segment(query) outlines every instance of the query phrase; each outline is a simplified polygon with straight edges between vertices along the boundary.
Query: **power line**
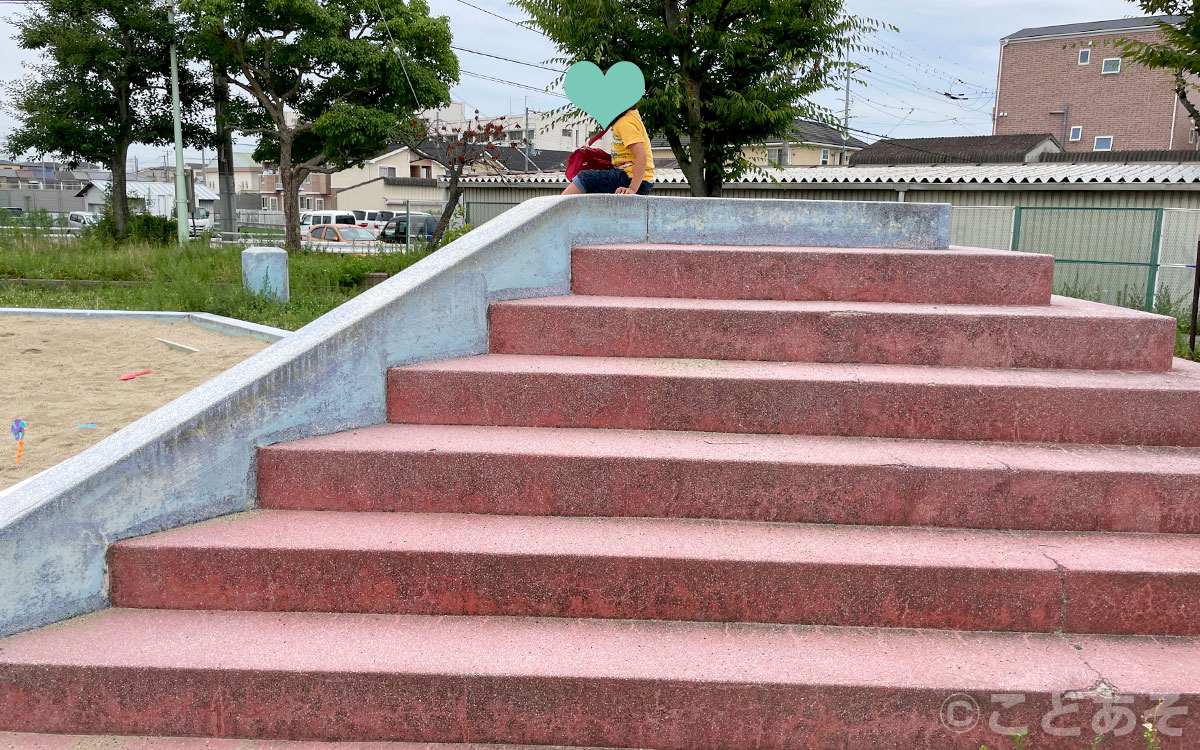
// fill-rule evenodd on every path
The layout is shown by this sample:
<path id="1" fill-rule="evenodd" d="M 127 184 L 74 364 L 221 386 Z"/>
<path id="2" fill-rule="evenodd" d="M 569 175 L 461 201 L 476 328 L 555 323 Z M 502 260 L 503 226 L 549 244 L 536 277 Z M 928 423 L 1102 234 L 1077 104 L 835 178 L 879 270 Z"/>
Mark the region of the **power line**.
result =
<path id="1" fill-rule="evenodd" d="M 542 32 L 523 23 L 514 20 L 473 4 L 464 0 L 458 0 L 460 3 L 479 11 L 529 31 L 545 36 Z"/>
<path id="2" fill-rule="evenodd" d="M 510 58 L 460 47 L 454 45 L 450 45 L 452 49 L 477 55 L 540 69 L 558 73 L 565 73 L 565 71 L 538 64 L 531 63 Z"/>
<path id="3" fill-rule="evenodd" d="M 529 90 L 565 99 L 568 98 L 563 94 L 519 83 L 460 69 L 460 73 L 476 78 Z"/>

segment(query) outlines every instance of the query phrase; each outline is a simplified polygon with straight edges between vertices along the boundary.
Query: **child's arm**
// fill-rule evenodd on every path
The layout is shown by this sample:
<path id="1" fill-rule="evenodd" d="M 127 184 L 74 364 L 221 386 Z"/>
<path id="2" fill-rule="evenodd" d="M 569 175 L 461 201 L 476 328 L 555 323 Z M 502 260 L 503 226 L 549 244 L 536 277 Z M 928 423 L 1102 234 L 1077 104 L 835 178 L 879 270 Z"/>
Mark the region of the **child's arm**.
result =
<path id="1" fill-rule="evenodd" d="M 646 144 L 642 142 L 638 142 L 627 145 L 634 158 L 634 173 L 629 187 L 621 187 L 616 189 L 615 194 L 625 194 L 636 193 L 642 183 L 648 158 Z"/>

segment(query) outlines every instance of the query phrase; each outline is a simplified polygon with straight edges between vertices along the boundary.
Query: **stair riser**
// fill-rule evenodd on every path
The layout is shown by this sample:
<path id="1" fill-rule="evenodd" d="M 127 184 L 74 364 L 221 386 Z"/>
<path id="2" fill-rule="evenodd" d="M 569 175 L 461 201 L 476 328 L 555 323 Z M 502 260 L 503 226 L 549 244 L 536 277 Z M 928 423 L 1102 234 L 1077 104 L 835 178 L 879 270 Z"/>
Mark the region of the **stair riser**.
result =
<path id="1" fill-rule="evenodd" d="M 1177 328 L 1171 319 L 1090 319 L 1037 316 L 973 316 L 953 313 L 920 315 L 908 314 L 796 313 L 534 305 L 498 304 L 491 306 L 490 335 L 492 353 L 849 363 L 1099 370 L 1171 370 Z"/>
<path id="2" fill-rule="evenodd" d="M 135 670 L 118 668 L 0 667 L 0 730 L 139 734 L 342 741 L 490 742 L 698 750 L 739 747 L 763 750 L 809 750 L 818 746 L 862 750 L 943 750 L 950 748 L 1004 747 L 1009 740 L 988 730 L 988 718 L 994 710 L 1001 726 L 1030 726 L 1030 746 L 1050 750 L 1080 750 L 1080 737 L 1050 736 L 1041 729 L 1041 719 L 1065 701 L 1045 693 L 1024 693 L 1024 702 L 1007 709 L 993 701 L 992 695 L 1010 692 L 1001 685 L 992 690 L 969 691 L 969 698 L 983 709 L 982 721 L 960 734 L 943 727 L 938 717 L 950 695 L 946 690 L 893 687 L 838 687 L 635 680 L 565 679 L 525 676 L 507 677 L 239 671 L 225 674 L 185 669 Z M 1163 750 L 1184 749 L 1199 730 L 1200 701 L 1188 696 L 1174 706 L 1187 706 L 1189 712 L 1170 721 L 1184 736 L 1163 738 Z M 1095 737 L 1087 723 L 1101 706 L 1081 697 L 1072 701 L 1081 711 L 1055 720 L 1062 727 L 1084 727 L 1082 738 Z M 1105 742 L 1109 750 L 1145 750 L 1140 730 Z M 1149 696 L 1137 696 L 1128 706 L 1141 717 L 1158 703 Z"/>
<path id="3" fill-rule="evenodd" d="M 695 375 L 654 377 L 622 374 L 569 374 L 549 372 L 452 371 L 393 368 L 388 375 L 388 420 L 393 423 L 609 428 L 995 441 L 1179 446 L 1200 446 L 1200 422 L 1180 416 L 1200 412 L 1200 391 L 1189 391 L 1068 386 L 1045 388 L 982 384 L 933 384 L 815 380 L 809 381 L 704 377 L 705 362 L 696 361 Z"/>
<path id="4" fill-rule="evenodd" d="M 904 465 L 791 464 L 768 462 L 430 452 L 347 452 L 262 448 L 258 455 L 259 507 L 296 510 L 441 512 L 513 515 L 690 518 L 713 518 L 735 520 L 992 529 L 1200 533 L 1200 482 L 1195 475 L 1107 471 L 1102 465 L 1094 472 Z"/>
<path id="5" fill-rule="evenodd" d="M 761 562 L 467 554 L 424 552 L 381 552 L 125 548 L 118 544 L 109 552 L 112 598 L 115 606 L 140 608 L 351 612 L 389 614 L 489 615 L 736 622 L 1037 632 L 1053 632 L 1060 624 L 1062 593 L 1059 575 L 1053 570 L 1010 570 L 920 567 L 901 568 L 842 564 L 774 564 Z M 1135 614 L 1120 624 L 1123 632 L 1167 633 L 1163 628 L 1200 628 L 1178 610 L 1187 594 L 1200 589 L 1189 580 L 1178 583 L 1183 592 L 1168 591 L 1177 609 L 1161 609 L 1143 626 Z M 1114 575 L 1095 582 L 1114 600 L 1126 590 L 1122 577 Z M 1083 632 L 1090 632 L 1085 617 L 1072 612 Z"/>
<path id="6" fill-rule="evenodd" d="M 572 286 L 576 294 L 645 297 L 683 297 L 707 299 L 769 299 L 803 301 L 878 301 L 924 303 L 1022 305 L 1044 305 L 1050 302 L 1054 262 L 1052 257 L 1022 254 L 974 256 L 947 251 L 943 253 L 896 253 L 745 250 L 729 251 L 656 249 L 652 251 L 614 248 L 575 248 L 572 258 Z"/>

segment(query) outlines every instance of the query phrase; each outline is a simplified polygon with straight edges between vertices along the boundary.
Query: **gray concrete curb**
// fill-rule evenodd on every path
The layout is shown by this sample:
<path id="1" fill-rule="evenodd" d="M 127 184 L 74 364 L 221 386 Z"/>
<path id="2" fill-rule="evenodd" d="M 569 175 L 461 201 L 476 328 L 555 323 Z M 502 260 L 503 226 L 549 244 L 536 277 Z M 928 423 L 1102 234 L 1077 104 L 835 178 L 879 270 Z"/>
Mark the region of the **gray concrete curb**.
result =
<path id="1" fill-rule="evenodd" d="M 0 308 L 0 316 L 60 317 L 107 319 L 129 319 L 171 323 L 188 322 L 206 329 L 234 336 L 246 336 L 273 343 L 291 334 L 293 332 L 237 319 L 205 313 L 153 311 L 95 310 L 59 308 Z"/>
<path id="2" fill-rule="evenodd" d="M 567 294 L 570 290 L 572 247 L 587 244 L 701 242 L 737 245 L 765 245 L 948 248 L 949 205 L 822 201 L 664 198 L 597 196 L 533 198 L 512 209 L 188 393 L 32 479 L 0 502 L 0 635 L 7 635 L 108 606 L 106 551 L 112 542 L 253 508 L 256 502 L 256 453 L 257 447 L 384 423 L 386 370 L 392 366 L 482 354 L 488 350 L 487 311 L 492 301 Z"/>

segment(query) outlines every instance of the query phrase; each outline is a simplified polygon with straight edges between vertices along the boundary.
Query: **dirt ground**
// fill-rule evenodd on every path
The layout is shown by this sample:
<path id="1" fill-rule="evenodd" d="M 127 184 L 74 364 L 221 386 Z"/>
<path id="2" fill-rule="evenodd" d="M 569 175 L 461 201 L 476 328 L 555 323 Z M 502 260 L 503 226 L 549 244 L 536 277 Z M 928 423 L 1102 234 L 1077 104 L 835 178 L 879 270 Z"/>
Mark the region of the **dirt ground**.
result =
<path id="1" fill-rule="evenodd" d="M 267 342 L 213 332 L 185 322 L 175 324 L 137 321 L 0 316 L 0 490 L 65 460 L 268 346 Z M 26 422 L 26 438 L 19 468 L 16 464 L 17 444 L 9 428 L 18 417 Z M 199 349 L 198 353 L 182 353 L 155 340 L 160 338 Z M 125 382 L 118 379 L 122 374 L 150 369 L 152 373 Z"/>

